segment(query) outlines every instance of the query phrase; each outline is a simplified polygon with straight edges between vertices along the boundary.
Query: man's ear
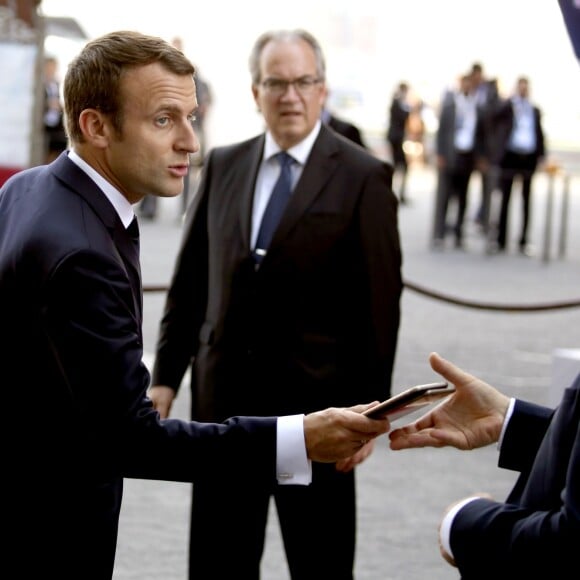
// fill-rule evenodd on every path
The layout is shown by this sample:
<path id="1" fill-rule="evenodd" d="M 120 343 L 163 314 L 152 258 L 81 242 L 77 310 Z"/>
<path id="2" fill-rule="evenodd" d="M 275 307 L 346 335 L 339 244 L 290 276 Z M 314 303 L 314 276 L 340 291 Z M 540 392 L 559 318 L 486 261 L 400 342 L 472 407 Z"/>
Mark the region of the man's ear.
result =
<path id="1" fill-rule="evenodd" d="M 322 89 L 320 97 L 320 102 L 322 109 L 326 106 L 329 94 L 329 91 L 325 83 L 324 83 L 322 87 Z"/>
<path id="2" fill-rule="evenodd" d="M 79 125 L 85 139 L 89 143 L 98 148 L 105 148 L 109 144 L 110 134 L 112 129 L 108 117 L 96 109 L 86 109 L 81 112 L 79 119 Z"/>
<path id="3" fill-rule="evenodd" d="M 252 93 L 257 109 L 258 112 L 261 112 L 261 110 L 259 102 L 259 90 L 258 86 L 252 83 L 251 88 Z"/>

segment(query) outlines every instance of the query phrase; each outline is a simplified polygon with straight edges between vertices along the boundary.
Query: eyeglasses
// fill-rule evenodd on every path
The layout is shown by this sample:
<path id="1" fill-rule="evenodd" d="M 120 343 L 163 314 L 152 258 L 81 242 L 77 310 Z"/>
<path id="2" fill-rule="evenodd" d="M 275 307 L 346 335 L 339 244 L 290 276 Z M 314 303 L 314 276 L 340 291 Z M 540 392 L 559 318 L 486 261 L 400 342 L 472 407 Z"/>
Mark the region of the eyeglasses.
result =
<path id="1" fill-rule="evenodd" d="M 311 93 L 316 85 L 322 82 L 322 79 L 305 76 L 290 81 L 276 78 L 266 78 L 261 84 L 265 91 L 273 95 L 278 96 L 285 94 L 291 84 L 299 94 L 303 95 L 307 95 Z"/>

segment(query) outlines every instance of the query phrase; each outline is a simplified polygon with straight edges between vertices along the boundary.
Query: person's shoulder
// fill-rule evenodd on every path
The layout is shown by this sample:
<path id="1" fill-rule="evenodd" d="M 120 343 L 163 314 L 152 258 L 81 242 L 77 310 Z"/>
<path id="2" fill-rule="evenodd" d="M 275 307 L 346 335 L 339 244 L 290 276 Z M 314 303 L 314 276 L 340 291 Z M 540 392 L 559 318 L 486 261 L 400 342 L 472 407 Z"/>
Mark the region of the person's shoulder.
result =
<path id="1" fill-rule="evenodd" d="M 330 128 L 336 133 L 356 144 L 366 149 L 366 145 L 362 136 L 362 133 L 358 126 L 347 120 L 332 115 L 327 123 Z"/>
<path id="2" fill-rule="evenodd" d="M 30 183 L 34 181 L 46 171 L 47 166 L 41 165 L 19 171 L 10 176 L 4 183 L 0 189 L 2 191 L 15 188 L 16 187 L 29 187 Z"/>
<path id="3" fill-rule="evenodd" d="M 341 159 L 341 165 L 353 171 L 371 172 L 373 171 L 382 170 L 386 167 L 391 167 L 388 163 L 377 156 L 369 149 L 354 142 L 343 135 L 333 132 L 332 138 L 334 139 Z"/>
<path id="4" fill-rule="evenodd" d="M 345 120 L 334 115 L 330 115 L 328 121 L 328 125 L 334 128 L 335 130 L 340 129 L 349 128 L 354 126 L 353 124 Z"/>
<path id="5" fill-rule="evenodd" d="M 264 134 L 260 134 L 245 140 L 227 144 L 212 147 L 208 153 L 208 156 L 223 158 L 238 154 L 245 151 L 251 150 L 264 142 Z"/>

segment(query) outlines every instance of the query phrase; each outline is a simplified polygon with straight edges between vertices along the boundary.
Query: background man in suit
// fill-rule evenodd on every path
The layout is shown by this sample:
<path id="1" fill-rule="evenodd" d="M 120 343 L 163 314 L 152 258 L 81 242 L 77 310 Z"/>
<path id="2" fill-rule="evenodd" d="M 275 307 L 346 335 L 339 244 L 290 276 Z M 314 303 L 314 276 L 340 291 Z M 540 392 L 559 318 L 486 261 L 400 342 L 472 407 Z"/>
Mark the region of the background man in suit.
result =
<path id="1" fill-rule="evenodd" d="M 365 143 L 360 130 L 356 125 L 346 120 L 335 115 L 328 108 L 323 107 L 321 114 L 321 120 L 339 134 L 343 136 L 364 148 L 368 148 Z"/>
<path id="2" fill-rule="evenodd" d="M 162 421 L 145 394 L 151 378 L 142 362 L 141 285 L 133 206 L 148 193 L 167 198 L 181 193 L 190 155 L 199 148 L 190 121 L 197 105 L 193 67 L 183 54 L 162 40 L 132 32 L 116 32 L 89 42 L 68 68 L 64 90 L 67 127 L 73 150 L 63 153 L 52 164 L 23 171 L 7 181 L 0 191 L 0 352 L 6 412 L 3 418 L 3 482 L 7 500 L 2 512 L 4 566 L 20 578 L 107 579 L 112 578 L 123 477 L 185 481 L 241 476 L 257 485 L 275 484 L 276 479 L 305 485 L 309 482 L 309 459 L 333 462 L 350 456 L 375 435 L 388 429 L 388 423 L 369 420 L 353 410 L 338 409 L 281 418 L 232 418 L 221 424 L 201 424 L 177 420 Z M 228 524 L 243 534 L 246 522 L 235 520 Z"/>
<path id="3" fill-rule="evenodd" d="M 411 109 L 408 99 L 409 85 L 405 82 L 400 82 L 392 98 L 389 109 L 389 113 L 388 126 L 386 134 L 386 140 L 389 145 L 395 173 L 399 177 L 398 192 L 400 203 L 406 203 L 406 179 L 408 171 L 408 163 L 406 154 L 404 150 L 404 143 L 407 132 L 407 125 Z"/>
<path id="4" fill-rule="evenodd" d="M 499 466 L 520 472 L 519 479 L 505 502 L 497 502 L 485 494 L 478 494 L 456 503 L 448 509 L 440 527 L 440 544 L 443 557 L 458 568 L 464 580 L 530 578 L 576 578 L 578 574 L 577 555 L 580 536 L 580 374 L 565 392 L 557 410 L 509 398 L 487 384 L 433 353 L 430 357 L 431 367 L 457 388 L 456 393 L 445 402 L 410 425 L 393 431 L 390 435 L 392 449 L 451 446 L 461 449 L 474 449 L 499 441 Z"/>
<path id="5" fill-rule="evenodd" d="M 539 164 L 545 156 L 545 141 L 540 109 L 529 100 L 529 80 L 525 77 L 520 77 L 517 81 L 514 95 L 499 105 L 494 117 L 496 143 L 494 155 L 499 175 L 499 187 L 502 197 L 497 237 L 498 251 L 505 251 L 509 238 L 509 207 L 514 179 L 520 177 L 522 190 L 522 209 L 521 226 L 518 244 L 520 253 L 527 255 L 531 253 L 528 243 L 528 233 L 530 217 L 532 180 Z"/>
<path id="6" fill-rule="evenodd" d="M 60 89 L 60 83 L 57 75 L 58 71 L 58 62 L 56 58 L 48 55 L 44 60 L 44 115 L 43 115 L 45 146 L 45 162 L 49 163 L 55 159 L 59 154 L 67 148 L 67 138 L 64 123 Z"/>
<path id="7" fill-rule="evenodd" d="M 456 201 L 457 205 L 455 224 L 453 228 L 456 248 L 464 248 L 463 230 L 465 213 L 468 202 L 469 185 L 473 170 L 479 164 L 484 164 L 485 153 L 484 140 L 484 126 L 482 117 L 472 90 L 471 75 L 461 75 L 458 90 L 448 95 L 442 103 L 439 118 L 439 124 L 436 136 L 438 178 L 433 247 L 442 247 L 447 233 L 447 218 L 451 201 Z"/>
<path id="8" fill-rule="evenodd" d="M 320 45 L 306 30 L 267 32 L 256 41 L 250 59 L 253 95 L 267 125 L 267 132 L 244 142 L 209 151 L 198 191 L 191 204 L 161 327 L 150 397 L 165 416 L 193 357 L 192 412 L 197 419 L 214 420 L 239 412 L 262 415 L 386 398 L 389 394 L 399 325 L 399 304 L 402 287 L 396 199 L 391 189 L 392 167 L 340 136 L 320 122 L 326 96 L 325 65 Z M 354 466 L 369 456 L 372 442 L 349 461 L 326 466 L 313 465 L 313 484 L 304 488 L 249 484 L 238 479 L 195 484 L 193 492 L 190 577 L 215 578 L 214 561 L 229 560 L 232 575 L 249 580 L 258 578 L 270 497 L 274 497 L 292 579 L 321 578 L 352 579 L 356 524 Z M 275 180 L 284 173 L 293 191 L 270 244 L 257 243 L 262 216 Z M 278 168 L 276 155 L 283 151 L 292 159 L 290 170 Z M 223 522 L 231 519 L 249 522 L 242 533 Z"/>
<path id="9" fill-rule="evenodd" d="M 483 134 L 485 158 L 489 160 L 493 151 L 494 139 L 494 129 L 493 116 L 499 101 L 499 95 L 497 83 L 497 79 L 489 79 L 484 76 L 483 64 L 476 62 L 471 65 L 470 73 L 472 88 L 478 110 L 478 115 L 483 119 Z M 497 177 L 493 167 L 488 163 L 476 165 L 475 170 L 481 177 L 481 200 L 474 221 L 481 226 L 484 234 L 488 233 L 490 212 L 491 196 L 496 183 Z"/>

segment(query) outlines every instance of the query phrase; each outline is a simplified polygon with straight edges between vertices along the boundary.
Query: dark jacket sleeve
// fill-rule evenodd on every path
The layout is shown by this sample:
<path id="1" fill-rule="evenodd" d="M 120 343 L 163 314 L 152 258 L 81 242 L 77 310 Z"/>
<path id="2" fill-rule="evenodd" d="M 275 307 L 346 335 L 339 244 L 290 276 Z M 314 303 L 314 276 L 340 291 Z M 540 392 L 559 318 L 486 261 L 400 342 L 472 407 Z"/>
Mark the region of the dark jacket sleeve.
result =
<path id="1" fill-rule="evenodd" d="M 554 410 L 520 400 L 516 400 L 513 412 L 505 432 L 500 452 L 499 463 L 500 467 L 522 472 L 530 470 L 553 414 Z"/>
<path id="2" fill-rule="evenodd" d="M 454 519 L 451 531 L 451 548 L 462 577 L 466 580 L 484 578 L 574 578 L 577 570 L 577 551 L 580 544 L 580 375 L 573 386 L 567 389 L 556 412 L 518 402 L 504 444 L 508 446 L 502 453 L 502 461 L 507 462 L 508 455 L 512 466 L 518 465 L 524 469 L 505 503 L 482 499 L 469 503 L 460 510 Z"/>
<path id="3" fill-rule="evenodd" d="M 59 353 L 61 372 L 67 383 L 78 425 L 70 444 L 78 450 L 78 466 L 99 478 L 119 476 L 177 481 L 194 481 L 200 478 L 226 476 L 237 469 L 259 478 L 275 478 L 276 418 L 234 418 L 222 424 L 204 424 L 173 419 L 161 420 L 146 395 L 150 375 L 142 361 L 142 344 L 138 320 L 134 316 L 129 283 L 125 273 L 113 259 L 92 251 L 72 253 L 59 264 L 49 281 L 45 313 L 47 334 L 51 336 L 55 351 Z"/>

